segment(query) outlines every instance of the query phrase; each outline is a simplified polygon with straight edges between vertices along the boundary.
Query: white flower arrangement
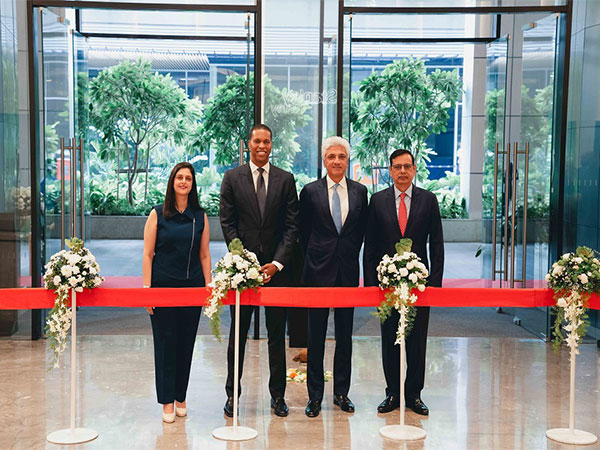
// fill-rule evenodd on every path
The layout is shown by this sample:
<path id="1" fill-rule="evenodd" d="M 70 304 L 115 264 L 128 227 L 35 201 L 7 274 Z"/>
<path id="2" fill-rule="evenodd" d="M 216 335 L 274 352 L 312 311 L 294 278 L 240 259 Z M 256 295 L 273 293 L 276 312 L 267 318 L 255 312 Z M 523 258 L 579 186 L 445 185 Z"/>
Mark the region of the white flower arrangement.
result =
<path id="1" fill-rule="evenodd" d="M 68 334 L 71 324 L 72 313 L 69 304 L 69 294 L 72 288 L 77 292 L 83 292 L 84 288 L 92 289 L 99 286 L 105 279 L 99 275 L 100 270 L 99 266 L 91 252 L 83 246 L 83 241 L 77 238 L 65 241 L 69 251 L 63 250 L 54 254 L 45 266 L 46 271 L 43 277 L 45 289 L 55 290 L 56 296 L 55 305 L 48 315 L 45 330 L 49 345 L 52 352 L 52 367 L 58 367 L 62 353 L 66 348 Z"/>
<path id="2" fill-rule="evenodd" d="M 556 316 L 553 333 L 553 344 L 555 349 L 559 348 L 564 340 L 573 353 L 578 355 L 578 346 L 589 325 L 587 313 L 587 302 L 591 294 L 600 292 L 600 261 L 594 255 L 594 251 L 586 247 L 578 247 L 574 253 L 566 253 L 553 264 L 546 276 L 548 287 L 554 290 L 557 303 L 553 308 L 553 312 Z M 566 335 L 562 334 L 564 329 Z"/>
<path id="3" fill-rule="evenodd" d="M 214 335 L 220 343 L 221 340 L 220 319 L 220 314 L 223 306 L 222 301 L 230 290 L 238 290 L 240 293 L 249 288 L 257 288 L 264 284 L 264 279 L 259 261 L 254 253 L 249 251 L 244 248 L 241 241 L 236 238 L 229 245 L 229 252 L 222 257 L 216 264 L 212 281 L 208 286 L 212 289 L 211 295 L 208 299 L 208 304 L 204 310 L 204 315 L 210 319 L 211 329 Z"/>
<path id="4" fill-rule="evenodd" d="M 383 323 L 390 315 L 391 309 L 395 308 L 400 314 L 405 313 L 406 322 L 399 321 L 395 345 L 399 343 L 410 331 L 416 312 L 414 304 L 417 300 L 417 295 L 411 292 L 414 288 L 423 293 L 428 275 L 427 269 L 416 254 L 410 251 L 412 246 L 412 239 L 405 238 L 396 244 L 396 253 L 392 256 L 384 255 L 377 268 L 378 279 L 381 289 L 389 290 L 385 295 L 385 299 L 377 309 L 377 315 Z"/>

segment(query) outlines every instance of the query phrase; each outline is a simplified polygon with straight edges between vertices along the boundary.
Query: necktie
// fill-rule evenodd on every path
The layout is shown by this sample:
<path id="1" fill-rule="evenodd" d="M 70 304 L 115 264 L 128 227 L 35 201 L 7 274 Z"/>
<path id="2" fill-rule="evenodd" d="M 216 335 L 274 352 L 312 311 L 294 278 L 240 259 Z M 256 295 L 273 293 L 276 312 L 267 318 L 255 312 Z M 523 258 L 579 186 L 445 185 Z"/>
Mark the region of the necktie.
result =
<path id="1" fill-rule="evenodd" d="M 337 191 L 338 185 L 340 184 L 336 183 L 333 188 L 334 188 L 332 198 L 332 216 L 335 226 L 339 235 L 340 231 L 341 233 L 342 225 L 341 204 L 339 195 Z"/>
<path id="2" fill-rule="evenodd" d="M 401 193 L 400 198 L 400 202 L 398 212 L 398 219 L 401 232 L 403 236 L 405 232 L 407 223 L 407 210 L 406 205 L 404 201 L 406 194 L 407 193 Z"/>
<path id="3" fill-rule="evenodd" d="M 263 218 L 265 208 L 266 200 L 266 188 L 263 174 L 264 172 L 264 168 L 257 168 L 259 174 L 257 182 L 257 191 L 256 191 L 259 209 L 261 218 Z"/>

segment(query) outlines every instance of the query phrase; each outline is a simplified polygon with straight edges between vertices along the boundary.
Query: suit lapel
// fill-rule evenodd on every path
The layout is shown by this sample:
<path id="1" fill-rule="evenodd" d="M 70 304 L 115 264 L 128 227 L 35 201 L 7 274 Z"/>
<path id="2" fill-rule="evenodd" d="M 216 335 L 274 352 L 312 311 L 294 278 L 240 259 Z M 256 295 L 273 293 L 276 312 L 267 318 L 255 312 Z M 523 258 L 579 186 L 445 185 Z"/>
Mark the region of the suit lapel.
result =
<path id="1" fill-rule="evenodd" d="M 325 221 L 330 228 L 337 234 L 337 230 L 331 214 L 329 203 L 329 197 L 328 193 L 327 180 L 326 176 L 319 180 L 319 189 L 317 189 L 318 201 L 319 206 L 320 204 L 321 212 L 322 216 L 325 217 Z"/>
<path id="2" fill-rule="evenodd" d="M 409 231 L 410 232 L 414 226 L 414 224 L 419 216 L 418 209 L 420 205 L 420 195 L 419 188 L 413 185 L 412 192 L 412 196 L 410 204 L 410 210 L 406 228 L 405 235 L 409 235 Z"/>
<path id="3" fill-rule="evenodd" d="M 267 218 L 276 208 L 274 208 L 274 201 L 277 193 L 280 188 L 280 175 L 275 168 L 271 163 L 270 167 L 268 179 L 267 194 L 264 215 L 262 219 L 263 224 Z M 258 208 L 258 202 L 256 199 L 256 204 Z"/>
<path id="4" fill-rule="evenodd" d="M 346 183 L 348 195 L 348 213 L 340 234 L 342 234 L 348 223 L 353 219 L 353 215 L 357 212 L 356 205 L 357 207 L 357 191 L 356 187 L 350 180 L 346 178 Z"/>
<path id="5" fill-rule="evenodd" d="M 388 212 L 388 218 L 393 225 L 394 228 L 398 235 L 402 236 L 399 224 L 396 206 L 395 194 L 394 185 L 393 187 L 388 188 L 386 196 L 386 209 Z"/>
<path id="6" fill-rule="evenodd" d="M 242 176 L 240 181 L 245 185 L 242 191 L 247 194 L 247 198 L 253 212 L 258 223 L 260 223 L 260 214 L 256 192 L 250 166 L 251 165 L 245 163 L 244 176 Z"/>

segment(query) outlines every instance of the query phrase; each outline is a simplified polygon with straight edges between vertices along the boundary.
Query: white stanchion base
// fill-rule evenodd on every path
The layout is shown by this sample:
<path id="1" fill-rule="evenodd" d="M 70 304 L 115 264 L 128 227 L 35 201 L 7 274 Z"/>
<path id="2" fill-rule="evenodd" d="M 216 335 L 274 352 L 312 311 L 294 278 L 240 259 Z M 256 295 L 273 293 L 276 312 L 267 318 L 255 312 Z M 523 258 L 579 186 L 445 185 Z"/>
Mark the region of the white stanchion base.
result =
<path id="1" fill-rule="evenodd" d="M 408 425 L 388 425 L 380 428 L 379 432 L 381 436 L 388 439 L 400 441 L 405 440 L 409 441 L 416 440 L 424 439 L 426 436 L 426 432 L 421 428 L 416 427 Z"/>
<path id="2" fill-rule="evenodd" d="M 226 441 L 241 441 L 250 440 L 256 438 L 258 434 L 256 430 L 248 427 L 240 426 L 235 427 L 233 426 L 225 426 L 213 430 L 212 434 L 215 438 Z"/>
<path id="3" fill-rule="evenodd" d="M 559 442 L 567 444 L 582 445 L 588 445 L 596 443 L 598 439 L 594 434 L 588 432 L 575 429 L 571 431 L 569 428 L 554 428 L 546 431 L 546 436 L 550 439 Z"/>
<path id="4" fill-rule="evenodd" d="M 86 428 L 77 428 L 71 429 L 70 428 L 56 431 L 48 434 L 47 439 L 49 442 L 57 444 L 75 444 L 87 442 L 93 440 L 98 437 L 98 432 L 92 429 Z"/>

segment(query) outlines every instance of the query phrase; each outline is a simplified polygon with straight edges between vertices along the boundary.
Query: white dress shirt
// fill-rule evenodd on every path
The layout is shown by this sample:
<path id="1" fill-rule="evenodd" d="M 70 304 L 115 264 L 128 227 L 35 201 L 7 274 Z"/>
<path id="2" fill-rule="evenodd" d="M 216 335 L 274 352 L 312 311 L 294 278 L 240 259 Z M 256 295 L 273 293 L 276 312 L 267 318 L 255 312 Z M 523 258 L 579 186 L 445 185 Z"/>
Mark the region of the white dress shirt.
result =
<path id="1" fill-rule="evenodd" d="M 343 226 L 347 217 L 349 209 L 348 192 L 346 179 L 344 176 L 340 181 L 337 190 L 338 195 L 340 200 L 341 212 L 341 216 L 342 226 Z M 332 200 L 334 191 L 334 186 L 336 183 L 327 175 L 326 177 L 328 193 L 329 204 L 330 212 L 333 218 L 332 204 Z"/>
<path id="2" fill-rule="evenodd" d="M 254 187 L 256 193 L 259 174 L 259 167 L 249 160 L 249 165 L 253 179 Z M 263 176 L 265 187 L 265 192 L 268 192 L 268 182 L 270 166 L 270 162 L 267 162 L 262 168 L 264 169 Z M 282 271 L 284 267 L 280 262 L 273 260 L 272 263 L 277 267 L 278 271 Z"/>
<path id="3" fill-rule="evenodd" d="M 259 173 L 259 167 L 251 161 L 249 163 L 252 175 L 255 191 L 256 193 Z M 263 175 L 265 186 L 265 193 L 268 189 L 268 182 L 270 166 L 270 162 L 268 162 L 262 167 L 264 170 Z"/>
<path id="4" fill-rule="evenodd" d="M 410 213 L 411 200 L 412 196 L 413 185 L 411 184 L 407 190 L 405 191 L 406 195 L 404 201 L 406 207 L 407 215 L 407 220 L 408 220 Z M 399 208 L 401 199 L 401 195 L 402 191 L 401 191 L 394 185 L 395 198 L 396 212 L 396 216 L 399 217 Z"/>

